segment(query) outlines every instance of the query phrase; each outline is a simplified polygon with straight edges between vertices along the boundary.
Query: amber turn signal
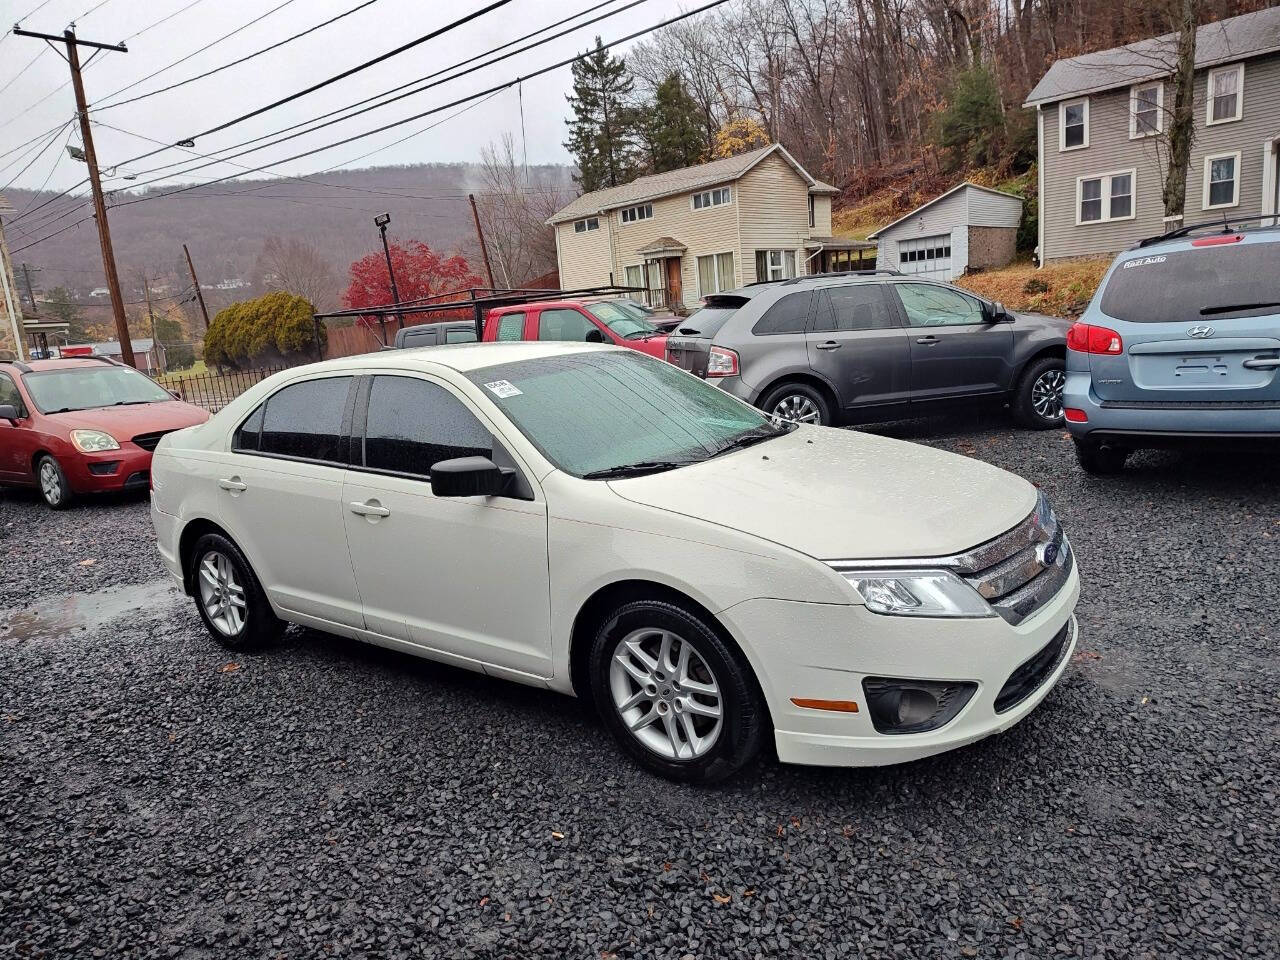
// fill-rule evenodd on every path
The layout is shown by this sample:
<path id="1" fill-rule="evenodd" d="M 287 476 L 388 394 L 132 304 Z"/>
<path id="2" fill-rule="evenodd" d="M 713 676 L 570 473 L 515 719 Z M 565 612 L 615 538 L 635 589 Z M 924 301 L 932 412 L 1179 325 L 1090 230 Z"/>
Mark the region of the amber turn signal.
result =
<path id="1" fill-rule="evenodd" d="M 837 700 L 802 698 L 791 698 L 791 702 L 797 706 L 804 708 L 849 713 L 859 713 L 858 702 L 846 700 Z"/>

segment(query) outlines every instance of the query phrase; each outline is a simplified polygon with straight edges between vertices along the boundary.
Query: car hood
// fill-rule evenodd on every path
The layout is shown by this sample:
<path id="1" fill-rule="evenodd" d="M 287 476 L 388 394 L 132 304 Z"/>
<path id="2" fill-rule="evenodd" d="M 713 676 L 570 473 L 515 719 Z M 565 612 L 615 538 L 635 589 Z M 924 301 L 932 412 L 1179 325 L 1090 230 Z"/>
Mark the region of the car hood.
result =
<path id="1" fill-rule="evenodd" d="M 49 419 L 64 425 L 67 429 L 88 428 L 102 430 L 119 440 L 126 440 L 138 435 L 179 429 L 203 423 L 209 419 L 209 414 L 201 408 L 181 401 L 174 401 L 81 410 L 49 415 Z"/>
<path id="2" fill-rule="evenodd" d="M 911 443 L 859 432 L 802 426 L 785 436 L 687 467 L 647 476 L 609 482 L 612 489 L 628 500 L 743 531 L 823 560 L 942 556 L 966 550 L 1011 529 L 1029 515 L 1037 501 L 1037 490 L 1026 480 L 981 461 Z"/>

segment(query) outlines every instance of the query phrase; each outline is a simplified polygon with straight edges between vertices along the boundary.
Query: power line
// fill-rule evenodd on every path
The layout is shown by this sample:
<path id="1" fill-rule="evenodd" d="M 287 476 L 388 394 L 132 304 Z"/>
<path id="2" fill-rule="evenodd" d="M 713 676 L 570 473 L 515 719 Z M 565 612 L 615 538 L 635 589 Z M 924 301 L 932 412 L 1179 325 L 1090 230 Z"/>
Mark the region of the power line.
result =
<path id="1" fill-rule="evenodd" d="M 132 103 L 184 86 L 243 63 L 325 27 L 373 4 L 378 0 L 365 0 L 356 6 L 325 21 L 238 59 L 214 68 L 198 75 L 140 95 L 113 103 L 108 103 L 95 107 L 92 112 L 101 111 Z M 154 73 L 116 92 L 129 89 L 156 75 Z M 110 99 L 113 94 L 103 99 Z M 196 4 L 203 0 L 195 0 Z"/>
<path id="2" fill-rule="evenodd" d="M 90 215 L 61 228 L 53 233 L 27 244 L 15 248 L 10 251 L 11 254 L 20 252 L 52 238 L 75 227 L 87 222 L 94 220 L 94 216 Z"/>
<path id="3" fill-rule="evenodd" d="M 39 187 L 34 190 L 32 198 L 18 215 L 20 217 L 26 213 L 35 202 L 36 198 L 44 189 L 61 162 L 66 155 L 65 147 L 69 144 L 74 131 L 68 131 L 63 150 L 58 151 L 46 177 Z"/>
<path id="4" fill-rule="evenodd" d="M 122 43 L 126 43 L 183 13 L 204 1 L 205 0 L 192 0 L 188 4 L 173 12 L 153 22 L 124 38 Z"/>
<path id="5" fill-rule="evenodd" d="M 63 128 L 61 128 L 53 134 L 36 153 L 28 163 L 7 183 L 0 187 L 0 191 L 7 189 L 31 167 L 45 152 L 52 144 L 56 142 Z M 15 163 L 20 162 L 20 158 L 7 166 L 13 166 Z"/>
<path id="6" fill-rule="evenodd" d="M 507 48 L 595 11 L 617 1 L 606 0 L 585 10 L 517 38 L 491 50 L 464 60 L 383 92 L 267 134 L 218 149 L 215 155 L 277 137 L 269 143 L 228 155 L 226 161 L 314 132 L 452 81 L 503 61 L 630 9 L 648 0 L 632 0 L 624 6 L 479 64 L 475 61 Z M 467 68 L 441 80 L 427 83 L 363 109 L 354 109 L 426 80 L 431 80 L 463 67 Z M 217 164 L 211 163 L 189 167 L 178 173 L 155 178 L 145 183 L 152 183 Z M 182 160 L 139 171 L 140 176 L 182 165 Z M 308 125 L 348 110 L 354 111 L 344 116 L 308 127 Z M 161 148 L 123 162 L 129 163 L 164 151 Z M 309 128 L 286 136 L 278 136 L 301 127 Z"/>
<path id="7" fill-rule="evenodd" d="M 2 86 L 0 86 L 0 94 L 6 90 L 33 66 L 37 60 L 47 52 L 48 48 L 40 48 L 28 63 L 23 67 L 8 81 Z M 9 33 L 5 33 L 2 37 L 7 37 Z"/>

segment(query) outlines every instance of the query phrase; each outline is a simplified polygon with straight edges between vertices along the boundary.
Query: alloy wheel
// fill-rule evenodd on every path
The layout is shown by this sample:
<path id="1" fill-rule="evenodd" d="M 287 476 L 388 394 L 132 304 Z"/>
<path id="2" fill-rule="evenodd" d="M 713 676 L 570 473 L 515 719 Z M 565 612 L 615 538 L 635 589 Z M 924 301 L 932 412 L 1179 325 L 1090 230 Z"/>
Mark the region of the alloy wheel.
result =
<path id="1" fill-rule="evenodd" d="M 62 489 L 61 482 L 57 468 L 51 460 L 46 459 L 40 464 L 39 477 L 42 494 L 49 504 L 58 504 L 62 498 Z"/>
<path id="2" fill-rule="evenodd" d="M 653 752 L 672 760 L 691 760 L 705 755 L 714 745 L 723 727 L 724 702 L 717 680 L 704 659 L 689 642 L 667 630 L 647 628 L 632 631 L 619 641 L 610 663 L 609 682 L 614 705 L 625 726 L 636 739 Z"/>
<path id="3" fill-rule="evenodd" d="M 234 637 L 242 631 L 246 618 L 246 603 L 243 585 L 241 584 L 232 561 L 220 551 L 210 551 L 203 556 L 198 567 L 201 604 L 209 620 L 219 632 L 228 637 Z"/>
<path id="4" fill-rule="evenodd" d="M 805 423 L 820 423 L 820 413 L 818 408 L 809 397 L 799 394 L 793 394 L 782 397 L 774 406 L 771 415 L 775 423 L 787 421 Z"/>
<path id="5" fill-rule="evenodd" d="M 1037 416 L 1049 423 L 1062 419 L 1064 414 L 1063 393 L 1065 382 L 1065 373 L 1060 369 L 1050 369 L 1041 374 L 1032 384 L 1031 393 L 1032 406 Z"/>

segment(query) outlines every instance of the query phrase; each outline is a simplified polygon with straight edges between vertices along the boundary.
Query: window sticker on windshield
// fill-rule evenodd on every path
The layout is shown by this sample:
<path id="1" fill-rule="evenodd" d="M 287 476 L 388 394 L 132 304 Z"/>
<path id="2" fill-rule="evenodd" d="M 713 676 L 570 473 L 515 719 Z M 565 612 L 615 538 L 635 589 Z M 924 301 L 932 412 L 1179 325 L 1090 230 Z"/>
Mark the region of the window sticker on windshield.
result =
<path id="1" fill-rule="evenodd" d="M 484 386 L 496 396 L 503 399 L 522 394 L 522 391 L 506 380 L 499 380 L 485 383 Z"/>
<path id="2" fill-rule="evenodd" d="M 1132 267 L 1143 266 L 1167 262 L 1167 257 L 1163 255 L 1151 256 L 1128 261 L 1123 264 L 1122 269 L 1128 269 Z"/>

